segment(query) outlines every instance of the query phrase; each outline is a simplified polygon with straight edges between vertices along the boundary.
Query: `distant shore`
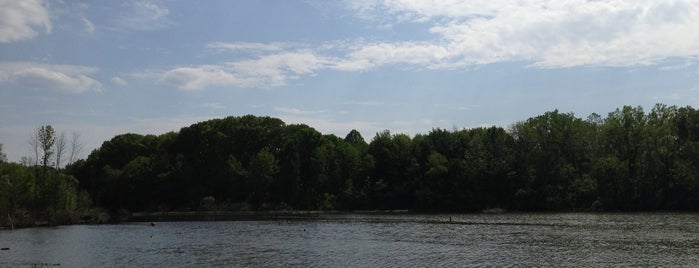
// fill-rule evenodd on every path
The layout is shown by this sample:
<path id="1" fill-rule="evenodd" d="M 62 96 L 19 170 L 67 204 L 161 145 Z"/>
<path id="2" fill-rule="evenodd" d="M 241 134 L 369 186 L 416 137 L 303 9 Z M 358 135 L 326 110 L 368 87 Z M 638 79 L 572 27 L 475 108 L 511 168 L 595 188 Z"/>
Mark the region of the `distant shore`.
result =
<path id="1" fill-rule="evenodd" d="M 416 213 L 418 212 L 407 210 L 377 210 L 355 211 L 338 211 L 332 210 L 328 211 L 320 210 L 310 210 L 290 211 L 286 210 L 284 211 L 182 211 L 160 212 L 134 212 L 127 216 L 120 219 L 120 221 L 135 222 L 181 221 L 212 221 L 235 220 L 253 220 L 276 219 L 293 219 L 314 218 L 322 215 L 337 214 L 403 214 Z"/>

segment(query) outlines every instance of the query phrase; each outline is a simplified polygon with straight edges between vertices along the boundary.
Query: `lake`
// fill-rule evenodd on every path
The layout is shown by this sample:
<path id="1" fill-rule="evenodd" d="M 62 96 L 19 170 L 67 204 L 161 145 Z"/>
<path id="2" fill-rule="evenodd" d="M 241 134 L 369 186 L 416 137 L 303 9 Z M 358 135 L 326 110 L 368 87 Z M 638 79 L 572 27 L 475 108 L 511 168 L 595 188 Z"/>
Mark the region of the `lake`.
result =
<path id="1" fill-rule="evenodd" d="M 421 215 L 407 214 L 391 215 L 339 214 L 303 218 L 238 221 L 194 222 L 158 222 L 152 228 L 148 222 L 105 225 L 80 225 L 0 231 L 0 247 L 10 249 L 0 251 L 0 267 L 43 266 L 78 267 L 168 267 L 215 266 L 238 267 L 387 267 L 574 266 L 699 266 L 699 214 L 668 213 L 632 214 L 554 213 L 547 214 L 509 214 Z"/>

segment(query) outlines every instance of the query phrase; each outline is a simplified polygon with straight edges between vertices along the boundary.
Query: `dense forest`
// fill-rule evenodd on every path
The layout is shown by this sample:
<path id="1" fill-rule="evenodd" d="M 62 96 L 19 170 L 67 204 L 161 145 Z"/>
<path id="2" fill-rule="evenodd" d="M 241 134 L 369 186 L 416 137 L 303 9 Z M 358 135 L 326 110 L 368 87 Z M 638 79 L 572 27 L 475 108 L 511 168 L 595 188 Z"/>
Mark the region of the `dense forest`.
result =
<path id="1" fill-rule="evenodd" d="M 75 193 L 86 192 L 91 200 L 80 202 L 113 211 L 235 210 L 343 210 L 408 209 L 422 211 L 479 211 L 490 208 L 525 211 L 595 210 L 612 211 L 699 210 L 699 111 L 689 107 L 679 107 L 657 104 L 648 114 L 640 107 L 626 106 L 609 113 L 605 118 L 595 113 L 582 120 L 571 113 L 551 111 L 504 128 L 496 127 L 455 130 L 433 129 L 428 133 L 411 136 L 385 131 L 378 133 L 368 142 L 354 129 L 345 138 L 322 134 L 307 125 L 288 125 L 276 118 L 251 116 L 230 117 L 202 122 L 162 135 L 122 134 L 105 142 L 85 159 L 74 162 L 60 172 L 40 165 L 27 167 L 19 164 L 3 163 L 0 176 L 9 183 L 15 177 L 26 177 L 26 197 L 31 203 L 60 202 L 60 197 L 31 194 L 34 182 L 62 181 L 51 178 L 63 176 L 75 180 Z M 21 200 L 7 192 L 7 183 L 0 182 L 0 204 L 4 210 Z"/>

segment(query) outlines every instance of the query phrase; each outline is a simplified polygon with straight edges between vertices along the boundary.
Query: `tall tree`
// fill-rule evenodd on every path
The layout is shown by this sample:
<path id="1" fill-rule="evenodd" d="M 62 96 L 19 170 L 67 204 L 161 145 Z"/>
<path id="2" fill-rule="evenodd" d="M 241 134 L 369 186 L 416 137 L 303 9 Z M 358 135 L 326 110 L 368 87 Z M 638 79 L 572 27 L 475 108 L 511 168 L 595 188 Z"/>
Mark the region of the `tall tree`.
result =
<path id="1" fill-rule="evenodd" d="M 42 179 L 40 183 L 35 182 L 35 197 L 38 198 L 39 196 L 39 191 L 44 191 L 45 186 L 47 181 L 47 169 L 50 159 L 54 152 L 54 145 L 56 140 L 55 131 L 51 125 L 41 126 L 41 127 L 37 129 L 37 133 L 36 135 L 38 143 L 38 147 L 41 151 L 42 161 Z M 46 201 L 45 197 L 46 193 L 42 192 L 41 195 L 42 197 L 40 203 L 43 206 Z"/>
<path id="2" fill-rule="evenodd" d="M 56 136 L 55 131 L 51 125 L 45 125 L 47 126 L 42 126 L 36 131 L 38 131 L 37 135 L 38 139 L 39 147 L 41 149 L 42 157 L 42 165 L 44 169 L 47 167 L 51 158 L 54 153 L 54 145 L 56 142 Z"/>

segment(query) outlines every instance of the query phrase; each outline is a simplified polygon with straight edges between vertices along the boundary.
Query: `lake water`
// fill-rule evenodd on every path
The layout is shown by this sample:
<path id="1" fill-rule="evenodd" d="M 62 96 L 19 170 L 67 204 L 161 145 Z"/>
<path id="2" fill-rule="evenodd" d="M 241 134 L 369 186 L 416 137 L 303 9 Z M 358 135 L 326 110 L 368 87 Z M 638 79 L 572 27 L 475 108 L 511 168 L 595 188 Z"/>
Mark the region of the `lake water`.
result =
<path id="1" fill-rule="evenodd" d="M 110 225 L 82 225 L 0 231 L 0 247 L 10 249 L 0 251 L 0 267 L 43 266 L 78 267 L 169 267 L 214 266 L 237 267 L 384 267 L 575 266 L 699 266 L 699 214 L 654 213 L 650 214 L 598 214 L 572 213 L 568 214 L 429 215 L 326 215 L 302 219 L 242 221 L 192 222 L 159 222 L 152 228 L 149 223 L 133 223 Z"/>

